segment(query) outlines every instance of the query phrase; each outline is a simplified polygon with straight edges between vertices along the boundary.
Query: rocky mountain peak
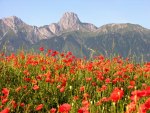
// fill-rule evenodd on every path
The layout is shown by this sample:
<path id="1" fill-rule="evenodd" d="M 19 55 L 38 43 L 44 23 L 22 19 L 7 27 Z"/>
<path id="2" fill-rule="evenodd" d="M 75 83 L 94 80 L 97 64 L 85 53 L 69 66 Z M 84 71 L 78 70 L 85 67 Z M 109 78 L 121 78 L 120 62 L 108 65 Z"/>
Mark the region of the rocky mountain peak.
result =
<path id="1" fill-rule="evenodd" d="M 9 17 L 1 19 L 6 23 L 6 22 L 15 24 L 16 25 L 24 23 L 23 22 L 21 19 L 15 16 L 11 16 Z"/>
<path id="2" fill-rule="evenodd" d="M 2 20 L 7 26 L 13 29 L 14 27 L 19 26 L 25 23 L 19 18 L 15 16 L 9 16 L 11 17 L 3 18 Z"/>
<path id="3" fill-rule="evenodd" d="M 62 17 L 59 22 L 59 23 L 62 28 L 63 29 L 67 29 L 77 27 L 78 24 L 80 24 L 80 21 L 77 15 L 78 14 L 76 14 L 72 12 L 66 12 Z"/>

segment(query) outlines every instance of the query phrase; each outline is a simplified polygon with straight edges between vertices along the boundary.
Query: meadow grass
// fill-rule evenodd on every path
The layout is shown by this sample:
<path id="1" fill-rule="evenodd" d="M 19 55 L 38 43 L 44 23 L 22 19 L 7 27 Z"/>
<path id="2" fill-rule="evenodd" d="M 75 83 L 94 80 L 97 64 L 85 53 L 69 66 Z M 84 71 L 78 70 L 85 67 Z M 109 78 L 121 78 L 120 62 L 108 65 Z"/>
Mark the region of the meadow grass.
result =
<path id="1" fill-rule="evenodd" d="M 77 58 L 73 56 L 71 52 L 65 53 L 60 53 L 57 51 L 48 50 L 45 54 L 44 52 L 44 48 L 40 48 L 41 53 L 25 53 L 22 51 L 16 54 L 12 54 L 8 56 L 3 55 L 5 54 L 0 54 L 0 113 L 62 113 L 127 113 L 144 113 L 149 112 L 150 106 L 150 62 L 146 62 L 141 64 L 134 63 L 128 59 L 123 60 L 122 58 L 118 57 L 114 57 L 110 59 L 100 55 L 91 60 L 87 60 L 84 58 Z"/>

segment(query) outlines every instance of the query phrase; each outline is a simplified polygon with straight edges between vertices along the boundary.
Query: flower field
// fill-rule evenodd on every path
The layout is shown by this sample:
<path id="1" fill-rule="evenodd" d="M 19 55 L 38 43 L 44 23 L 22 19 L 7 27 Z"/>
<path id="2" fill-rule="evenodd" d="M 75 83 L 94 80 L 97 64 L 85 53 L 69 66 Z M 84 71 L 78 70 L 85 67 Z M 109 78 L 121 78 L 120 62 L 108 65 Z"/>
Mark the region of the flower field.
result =
<path id="1" fill-rule="evenodd" d="M 86 58 L 81 59 L 73 56 L 71 52 L 65 53 L 60 53 L 56 51 L 48 50 L 48 52 L 44 53 L 44 48 L 40 48 L 41 53 L 30 53 L 18 52 L 18 54 L 12 54 L 6 57 L 4 54 L 0 54 L 0 113 L 146 113 L 150 112 L 150 62 L 143 63 L 139 64 L 133 62 L 127 59 L 125 60 L 119 57 L 115 57 L 110 59 L 106 58 L 102 55 L 98 56 L 91 60 L 86 60 Z"/>

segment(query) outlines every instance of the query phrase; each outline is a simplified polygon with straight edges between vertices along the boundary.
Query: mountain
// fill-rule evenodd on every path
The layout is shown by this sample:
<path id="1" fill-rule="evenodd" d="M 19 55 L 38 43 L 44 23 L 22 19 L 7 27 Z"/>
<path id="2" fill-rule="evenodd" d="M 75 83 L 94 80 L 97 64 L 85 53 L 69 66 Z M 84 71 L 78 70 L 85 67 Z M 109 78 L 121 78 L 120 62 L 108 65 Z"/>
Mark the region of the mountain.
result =
<path id="1" fill-rule="evenodd" d="M 92 24 L 88 23 L 82 23 L 79 19 L 77 15 L 78 14 L 75 14 L 71 12 L 67 12 L 67 14 L 66 12 L 60 20 L 58 24 L 59 24 L 61 29 L 64 31 L 78 31 L 76 30 L 85 31 L 94 31 L 98 28 Z"/>
<path id="2" fill-rule="evenodd" d="M 86 23 L 82 22 L 76 14 L 72 12 L 66 12 L 62 17 L 57 23 L 51 23 L 51 24 L 39 27 L 29 25 L 24 22 L 19 18 L 15 16 L 8 17 L 6 18 L 0 19 L 0 46 L 1 50 L 4 50 L 8 52 L 15 52 L 19 49 L 24 48 L 25 50 L 29 50 L 33 47 L 36 51 L 40 46 L 43 46 L 48 49 L 52 49 L 60 51 L 72 51 L 76 56 L 81 57 L 86 56 L 89 58 L 100 53 L 106 55 L 104 56 L 109 56 L 113 54 L 120 55 L 124 57 L 137 56 L 137 58 L 141 59 L 142 58 L 147 61 L 150 61 L 150 30 L 136 24 L 127 23 L 123 24 L 107 24 L 100 27 L 96 27 L 96 26 L 90 23 Z"/>

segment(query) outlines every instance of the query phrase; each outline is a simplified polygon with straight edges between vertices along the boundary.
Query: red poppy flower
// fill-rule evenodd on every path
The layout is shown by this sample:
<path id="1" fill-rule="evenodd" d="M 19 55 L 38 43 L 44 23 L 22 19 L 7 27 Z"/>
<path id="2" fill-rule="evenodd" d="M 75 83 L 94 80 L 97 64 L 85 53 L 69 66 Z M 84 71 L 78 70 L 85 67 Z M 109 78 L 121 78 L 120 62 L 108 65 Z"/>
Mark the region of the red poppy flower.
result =
<path id="1" fill-rule="evenodd" d="M 81 92 L 85 90 L 85 87 L 83 86 L 79 88 L 81 89 L 80 90 Z"/>
<path id="2" fill-rule="evenodd" d="M 30 82 L 31 80 L 31 78 L 24 77 L 26 78 L 23 79 L 27 82 Z"/>
<path id="3" fill-rule="evenodd" d="M 0 112 L 1 113 L 9 113 L 10 111 L 10 109 L 8 108 L 6 108 Z"/>
<path id="4" fill-rule="evenodd" d="M 78 113 L 89 113 L 88 108 L 86 107 L 81 107 L 78 111 Z"/>
<path id="5" fill-rule="evenodd" d="M 60 88 L 60 91 L 61 93 L 65 91 L 65 87 L 64 86 Z"/>
<path id="6" fill-rule="evenodd" d="M 75 99 L 75 101 L 79 99 L 79 97 L 78 96 L 74 96 L 73 99 L 74 101 Z"/>
<path id="7" fill-rule="evenodd" d="M 145 103 L 144 103 L 146 108 L 149 109 L 150 109 L 150 98 L 148 98 Z"/>
<path id="8" fill-rule="evenodd" d="M 130 85 L 133 86 L 135 85 L 135 81 L 131 80 L 133 81 L 130 81 Z"/>
<path id="9" fill-rule="evenodd" d="M 111 79 L 110 78 L 106 78 L 105 81 L 105 83 L 110 83 L 111 81 Z"/>
<path id="10" fill-rule="evenodd" d="M 105 97 L 104 97 L 99 101 L 104 102 L 108 102 L 109 100 L 109 98 Z"/>
<path id="11" fill-rule="evenodd" d="M 71 105 L 66 103 L 65 103 L 59 106 L 59 112 L 63 113 L 64 112 L 68 113 L 71 109 Z"/>
<path id="12" fill-rule="evenodd" d="M 126 88 L 131 89 L 133 89 L 135 87 L 130 85 Z"/>
<path id="13" fill-rule="evenodd" d="M 35 110 L 38 111 L 42 109 L 43 108 L 43 104 L 39 104 L 36 108 Z"/>
<path id="14" fill-rule="evenodd" d="M 92 79 L 92 77 L 88 77 L 84 79 L 86 79 L 86 82 L 90 82 Z"/>
<path id="15" fill-rule="evenodd" d="M 40 51 L 44 51 L 44 47 L 40 47 L 39 49 Z"/>
<path id="16" fill-rule="evenodd" d="M 38 90 L 39 88 L 39 86 L 38 85 L 34 85 L 33 88 L 34 90 Z"/>
<path id="17" fill-rule="evenodd" d="M 115 88 L 111 94 L 110 96 L 110 100 L 114 102 L 116 102 L 122 98 L 124 94 L 124 91 L 119 89 L 120 88 Z"/>
<path id="18" fill-rule="evenodd" d="M 50 82 L 51 78 L 50 80 L 50 77 L 46 77 L 45 82 Z"/>
<path id="19" fill-rule="evenodd" d="M 83 100 L 82 102 L 82 106 L 87 107 L 91 106 L 90 105 L 90 104 L 87 100 Z"/>
<path id="20" fill-rule="evenodd" d="M 107 86 L 106 85 L 102 85 L 101 90 L 101 91 L 105 91 L 107 88 Z"/>
<path id="21" fill-rule="evenodd" d="M 136 90 L 131 93 L 133 96 L 138 95 L 136 96 L 140 98 L 146 96 L 147 96 L 147 90 Z"/>
<path id="22" fill-rule="evenodd" d="M 9 90 L 7 88 L 3 88 L 2 91 L 3 94 L 7 96 L 9 95 Z"/>
<path id="23" fill-rule="evenodd" d="M 0 105 L 0 109 L 4 108 L 3 107 L 3 105 Z"/>
<path id="24" fill-rule="evenodd" d="M 50 113 L 55 113 L 56 111 L 56 109 L 55 108 L 51 108 L 50 111 Z"/>
<path id="25" fill-rule="evenodd" d="M 20 103 L 20 106 L 23 107 L 26 105 L 24 103 Z"/>
<path id="26" fill-rule="evenodd" d="M 90 97 L 88 93 L 84 93 L 83 95 L 84 99 L 86 99 Z"/>
<path id="27" fill-rule="evenodd" d="M 9 100 L 6 98 L 2 100 L 2 104 L 4 104 Z"/>

